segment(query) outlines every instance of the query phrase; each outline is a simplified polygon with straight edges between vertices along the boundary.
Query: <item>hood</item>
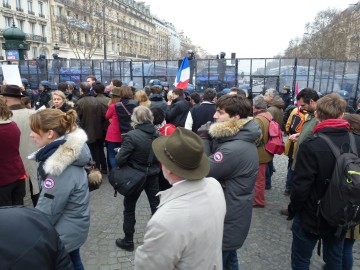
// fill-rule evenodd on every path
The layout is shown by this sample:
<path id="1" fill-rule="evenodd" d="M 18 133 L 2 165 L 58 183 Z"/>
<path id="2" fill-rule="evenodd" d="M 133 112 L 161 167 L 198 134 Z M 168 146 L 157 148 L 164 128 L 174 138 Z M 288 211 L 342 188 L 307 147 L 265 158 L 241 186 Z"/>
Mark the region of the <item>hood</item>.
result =
<path id="1" fill-rule="evenodd" d="M 280 109 L 282 109 L 284 107 L 284 103 L 283 99 L 279 96 L 275 96 L 270 105 L 270 106 L 274 106 Z"/>
<path id="2" fill-rule="evenodd" d="M 153 134 L 156 129 L 154 125 L 151 123 L 142 123 L 144 124 L 140 124 L 135 127 L 135 129 L 138 129 L 150 134 Z"/>
<path id="3" fill-rule="evenodd" d="M 250 142 L 256 142 L 261 133 L 260 127 L 254 122 L 252 116 L 245 119 L 233 120 L 228 121 L 215 123 L 210 126 L 209 133 L 212 137 L 217 138 L 229 138 L 238 139 Z"/>
<path id="4" fill-rule="evenodd" d="M 66 135 L 65 138 L 66 142 L 59 147 L 46 161 L 43 167 L 46 174 L 51 174 L 57 176 L 61 174 L 69 165 L 84 167 L 89 161 L 91 159 L 91 155 L 89 149 L 86 144 L 87 136 L 84 130 L 77 128 L 76 130 Z"/>

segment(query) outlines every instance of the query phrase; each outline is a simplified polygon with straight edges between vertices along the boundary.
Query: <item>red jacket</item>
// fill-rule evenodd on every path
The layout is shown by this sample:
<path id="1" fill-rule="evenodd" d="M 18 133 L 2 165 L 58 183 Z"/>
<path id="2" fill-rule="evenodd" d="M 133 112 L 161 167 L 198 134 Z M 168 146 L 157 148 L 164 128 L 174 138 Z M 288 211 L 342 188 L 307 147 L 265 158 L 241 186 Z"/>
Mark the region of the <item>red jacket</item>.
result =
<path id="1" fill-rule="evenodd" d="M 18 127 L 15 122 L 6 122 L 2 121 L 0 124 L 0 147 L 1 151 L 0 160 L 0 186 L 8 185 L 20 179 L 23 179 L 23 177 L 26 173 L 22 160 L 20 156 L 19 148 L 20 142 L 20 131 Z"/>
<path id="2" fill-rule="evenodd" d="M 109 106 L 105 116 L 106 119 L 109 120 L 111 119 L 111 121 L 108 127 L 106 135 L 105 140 L 111 142 L 121 142 L 122 140 L 121 133 L 119 125 L 118 118 L 117 114 L 115 110 L 115 104 L 117 103 L 113 103 L 109 105 Z"/>

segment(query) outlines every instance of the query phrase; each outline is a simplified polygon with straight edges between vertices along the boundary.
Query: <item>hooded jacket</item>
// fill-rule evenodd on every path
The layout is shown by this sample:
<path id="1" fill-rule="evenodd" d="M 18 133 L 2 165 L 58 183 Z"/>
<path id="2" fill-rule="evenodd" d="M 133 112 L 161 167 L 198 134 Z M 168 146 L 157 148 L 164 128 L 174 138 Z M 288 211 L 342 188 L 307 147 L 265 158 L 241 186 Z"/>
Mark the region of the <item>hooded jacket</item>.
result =
<path id="1" fill-rule="evenodd" d="M 227 210 L 224 225 L 223 245 L 222 247 L 223 251 L 229 251 L 238 249 L 242 246 L 247 236 L 250 227 L 253 205 L 253 191 L 259 164 L 259 160 L 256 143 L 261 133 L 260 128 L 256 122 L 250 118 L 215 123 L 210 126 L 209 134 L 211 135 L 211 140 L 204 140 L 205 150 L 209 157 L 210 169 L 208 176 L 217 179 L 223 186 Z"/>
<path id="2" fill-rule="evenodd" d="M 87 175 L 84 168 L 91 158 L 89 149 L 86 143 L 87 137 L 85 132 L 79 128 L 64 137 L 65 142 L 56 149 L 56 151 L 39 164 L 39 179 L 41 179 L 41 190 L 39 200 L 36 207 L 46 215 L 59 234 L 62 241 L 67 251 L 70 252 L 79 248 L 86 241 L 90 223 L 89 195 Z M 39 150 L 36 154 L 37 161 L 40 161 Z"/>
<path id="3" fill-rule="evenodd" d="M 273 118 L 279 125 L 281 128 L 283 125 L 283 113 L 284 103 L 283 99 L 279 96 L 275 96 L 267 110 L 269 112 L 272 114 Z"/>

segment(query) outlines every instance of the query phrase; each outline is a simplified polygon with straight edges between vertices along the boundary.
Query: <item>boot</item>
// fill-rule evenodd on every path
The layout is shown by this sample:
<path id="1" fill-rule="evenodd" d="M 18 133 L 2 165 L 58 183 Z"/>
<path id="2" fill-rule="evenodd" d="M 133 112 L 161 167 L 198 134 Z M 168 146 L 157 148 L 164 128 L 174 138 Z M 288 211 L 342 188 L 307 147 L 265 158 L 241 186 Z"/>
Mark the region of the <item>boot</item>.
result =
<path id="1" fill-rule="evenodd" d="M 134 249 L 133 236 L 127 235 L 125 233 L 125 238 L 123 239 L 119 238 L 116 240 L 116 244 L 118 247 L 127 251 L 133 251 Z"/>

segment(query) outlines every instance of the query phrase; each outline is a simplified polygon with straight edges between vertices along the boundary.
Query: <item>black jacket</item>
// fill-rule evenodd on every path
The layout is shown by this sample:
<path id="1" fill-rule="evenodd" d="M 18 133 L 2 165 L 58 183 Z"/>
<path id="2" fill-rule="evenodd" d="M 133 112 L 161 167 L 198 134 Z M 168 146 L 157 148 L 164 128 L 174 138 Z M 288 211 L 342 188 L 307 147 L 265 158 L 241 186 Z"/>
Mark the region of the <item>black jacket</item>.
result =
<path id="1" fill-rule="evenodd" d="M 290 204 L 288 208 L 289 212 L 289 217 L 292 218 L 296 213 L 300 215 L 301 220 L 304 231 L 313 235 L 322 236 L 335 233 L 336 228 L 332 227 L 321 217 L 317 219 L 317 203 L 324 195 L 328 185 L 327 182 L 331 178 L 335 164 L 335 158 L 326 142 L 320 137 L 313 136 L 301 143 L 297 155 L 297 160 L 294 172 L 292 195 Z M 326 128 L 319 131 L 319 132 L 327 135 L 339 147 L 346 142 L 349 142 L 348 131 L 344 128 Z M 354 133 L 358 151 L 360 154 L 360 136 Z"/>
<path id="2" fill-rule="evenodd" d="M 73 269 L 72 262 L 61 241 L 56 231 L 46 216 L 37 209 L 20 206 L 0 207 L 0 239 L 0 269 L 10 269 L 14 270 L 33 269 L 44 270 L 55 269 L 60 270 Z"/>
<path id="3" fill-rule="evenodd" d="M 203 102 L 200 106 L 193 107 L 190 111 L 193 120 L 192 131 L 195 132 L 204 124 L 205 124 L 210 121 L 210 122 L 214 122 L 214 118 L 213 117 L 216 111 L 216 107 L 215 103 L 211 102 L 212 103 L 207 102 Z"/>
<path id="4" fill-rule="evenodd" d="M 40 93 L 37 100 L 36 100 L 34 105 L 36 110 L 43 106 L 46 106 L 44 107 L 49 108 L 49 101 L 51 100 L 51 96 L 48 91 L 45 90 L 41 92 Z"/>
<path id="5" fill-rule="evenodd" d="M 182 97 L 178 97 L 172 101 L 172 103 L 168 108 L 166 112 L 166 122 L 171 123 L 177 127 L 184 127 L 186 121 L 187 115 L 190 109 L 190 106 L 188 102 Z"/>
<path id="6" fill-rule="evenodd" d="M 150 94 L 149 99 L 151 102 L 150 108 L 151 107 L 157 107 L 161 108 L 165 113 L 167 109 L 167 105 L 163 98 L 164 97 L 160 94 Z"/>
<path id="7" fill-rule="evenodd" d="M 146 171 L 147 168 L 149 155 L 152 150 L 151 146 L 155 134 L 155 138 L 156 137 L 160 136 L 155 126 L 151 123 L 144 123 L 136 126 L 134 130 L 129 131 L 123 138 L 121 148 L 119 152 L 116 157 L 117 166 L 121 167 L 127 164 L 132 167 L 141 171 Z M 160 166 L 159 162 L 154 155 L 152 164 L 149 169 L 149 175 L 157 175 L 160 171 Z"/>
<path id="8" fill-rule="evenodd" d="M 125 134 L 131 130 L 132 130 L 131 123 L 131 114 L 132 114 L 135 107 L 139 105 L 138 101 L 137 101 L 133 99 L 122 99 L 121 101 L 116 103 L 115 108 L 116 113 L 118 117 L 119 126 L 120 128 L 120 133 Z M 124 108 L 125 106 L 126 110 Z"/>

